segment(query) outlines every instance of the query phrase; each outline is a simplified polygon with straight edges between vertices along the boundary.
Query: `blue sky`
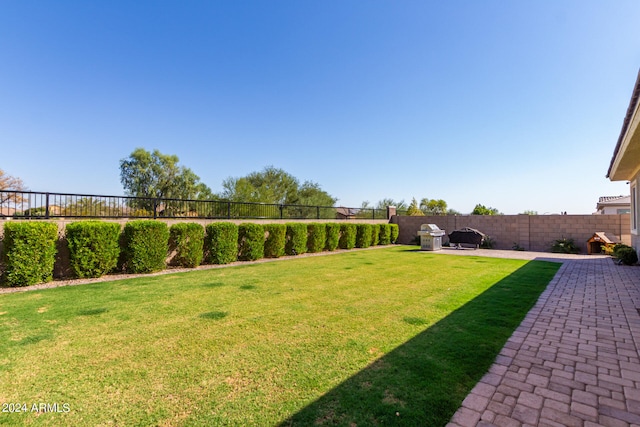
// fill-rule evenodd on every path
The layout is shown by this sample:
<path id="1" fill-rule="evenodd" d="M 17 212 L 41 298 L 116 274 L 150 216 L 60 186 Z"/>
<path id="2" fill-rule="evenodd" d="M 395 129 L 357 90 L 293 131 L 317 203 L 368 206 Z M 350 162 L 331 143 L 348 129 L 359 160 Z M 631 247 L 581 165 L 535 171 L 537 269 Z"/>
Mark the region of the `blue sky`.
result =
<path id="1" fill-rule="evenodd" d="M 629 193 L 625 182 L 612 183 L 605 177 L 640 65 L 640 2 L 634 0 L 427 1 L 338 0 L 202 1 L 0 1 L 0 169 L 23 180 L 30 190 L 120 195 L 119 162 L 138 147 L 175 155 L 217 193 L 225 177 L 240 177 L 273 164 L 302 180 L 316 181 L 342 205 L 359 206 L 364 200 L 427 198 L 445 199 L 450 207 L 467 214 L 478 202 L 512 215 L 529 209 L 544 213 L 592 213 L 599 196 Z"/>

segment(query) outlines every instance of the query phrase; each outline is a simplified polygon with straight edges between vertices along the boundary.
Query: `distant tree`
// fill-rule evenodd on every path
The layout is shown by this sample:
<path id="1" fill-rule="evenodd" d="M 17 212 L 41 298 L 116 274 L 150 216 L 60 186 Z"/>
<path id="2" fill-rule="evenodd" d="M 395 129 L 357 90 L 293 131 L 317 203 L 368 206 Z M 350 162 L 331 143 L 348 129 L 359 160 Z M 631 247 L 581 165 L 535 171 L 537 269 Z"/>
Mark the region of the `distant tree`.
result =
<path id="1" fill-rule="evenodd" d="M 404 200 L 396 201 L 390 198 L 385 198 L 381 200 L 376 204 L 376 209 L 386 209 L 387 206 L 395 206 L 397 210 L 405 210 L 409 207 L 408 206 Z"/>
<path id="2" fill-rule="evenodd" d="M 438 200 L 434 199 L 423 198 L 420 203 L 420 208 L 422 212 L 426 215 L 447 215 L 447 204 L 445 200 L 439 199 Z"/>
<path id="3" fill-rule="evenodd" d="M 419 208 L 417 200 L 413 198 L 407 210 L 407 215 L 412 216 L 424 216 L 424 214 L 420 208 Z"/>
<path id="4" fill-rule="evenodd" d="M 179 160 L 176 155 L 166 155 L 156 150 L 150 152 L 142 148 L 136 148 L 129 157 L 120 161 L 120 172 L 121 182 L 128 196 L 164 199 L 201 199 L 202 197 L 211 198 L 212 192 L 208 187 L 199 181 L 199 177 L 188 168 L 178 165 Z M 150 209 L 153 205 L 153 201 L 140 201 L 135 204 L 142 209 Z"/>
<path id="5" fill-rule="evenodd" d="M 244 177 L 236 178 L 230 177 L 224 180 L 222 185 L 223 190 L 219 197 L 229 201 L 246 202 L 252 202 L 276 204 L 326 206 L 333 206 L 337 200 L 327 192 L 321 189 L 320 185 L 311 181 L 305 181 L 301 186 L 297 178 L 283 170 L 272 166 L 268 166 L 259 172 L 253 172 Z"/>
<path id="6" fill-rule="evenodd" d="M 304 205 L 321 206 L 332 206 L 336 203 L 337 199 L 332 196 L 321 188 L 319 184 L 309 181 L 305 181 L 298 190 L 298 204 Z"/>
<path id="7" fill-rule="evenodd" d="M 78 216 L 99 216 L 120 215 L 121 212 L 119 206 L 115 203 L 107 204 L 104 200 L 91 198 L 92 197 L 83 197 L 73 201 L 73 202 L 67 204 L 62 208 L 61 215 Z"/>
<path id="8" fill-rule="evenodd" d="M 460 215 L 463 214 L 459 211 L 454 209 L 449 208 L 448 210 L 447 208 L 447 215 Z"/>
<path id="9" fill-rule="evenodd" d="M 538 212 L 533 210 L 526 210 L 521 214 L 528 215 L 538 215 Z"/>
<path id="10" fill-rule="evenodd" d="M 26 191 L 27 189 L 22 180 L 7 174 L 0 168 L 0 191 Z M 8 202 L 18 203 L 22 201 L 22 197 L 18 194 L 0 194 L 0 204 Z"/>
<path id="11" fill-rule="evenodd" d="M 474 208 L 471 214 L 474 215 L 501 215 L 501 214 L 496 208 L 488 207 L 485 206 L 481 204 L 477 204 Z"/>

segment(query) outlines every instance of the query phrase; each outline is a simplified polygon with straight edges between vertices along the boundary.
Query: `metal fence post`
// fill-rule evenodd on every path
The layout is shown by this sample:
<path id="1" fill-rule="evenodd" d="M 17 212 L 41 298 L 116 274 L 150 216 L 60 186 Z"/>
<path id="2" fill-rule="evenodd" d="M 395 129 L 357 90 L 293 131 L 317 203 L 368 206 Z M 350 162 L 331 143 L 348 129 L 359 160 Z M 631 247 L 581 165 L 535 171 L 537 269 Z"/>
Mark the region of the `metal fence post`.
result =
<path id="1" fill-rule="evenodd" d="M 47 193 L 45 193 L 45 219 L 49 219 L 50 215 L 50 211 L 49 200 L 50 195 L 47 191 Z"/>

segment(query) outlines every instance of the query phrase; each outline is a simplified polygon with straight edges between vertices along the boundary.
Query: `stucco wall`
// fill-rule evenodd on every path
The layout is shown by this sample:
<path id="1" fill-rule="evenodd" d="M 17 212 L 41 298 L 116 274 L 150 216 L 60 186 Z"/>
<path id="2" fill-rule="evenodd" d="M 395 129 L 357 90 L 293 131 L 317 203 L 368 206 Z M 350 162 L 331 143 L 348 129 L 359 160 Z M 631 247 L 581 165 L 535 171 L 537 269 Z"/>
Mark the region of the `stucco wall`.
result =
<path id="1" fill-rule="evenodd" d="M 631 245 L 636 249 L 640 257 L 640 238 L 638 234 L 640 230 L 637 229 L 633 230 L 633 228 L 630 232 Z M 637 211 L 638 206 L 637 206 L 640 200 L 636 200 L 636 206 L 633 206 L 633 195 L 631 198 L 631 215 L 635 215 L 637 227 L 640 228 L 640 212 Z M 639 173 L 630 183 L 631 192 L 635 188 L 636 193 L 636 197 L 640 196 L 640 175 Z M 631 218 L 630 221 L 631 224 Z"/>
<path id="2" fill-rule="evenodd" d="M 587 253 L 587 240 L 596 232 L 603 231 L 620 239 L 623 243 L 631 244 L 630 221 L 630 214 L 618 215 L 508 215 L 490 216 L 470 215 L 448 216 L 424 216 L 420 217 L 400 216 L 392 217 L 391 222 L 399 225 L 399 235 L 398 242 L 406 244 L 411 242 L 417 236 L 417 232 L 422 224 L 432 223 L 449 233 L 454 230 L 466 227 L 474 228 L 488 235 L 494 240 L 496 249 L 512 249 L 515 243 L 529 251 L 549 251 L 550 247 L 556 239 L 567 238 L 572 238 L 581 249 L 583 253 Z M 449 238 L 445 236 L 442 243 L 447 242 Z"/>

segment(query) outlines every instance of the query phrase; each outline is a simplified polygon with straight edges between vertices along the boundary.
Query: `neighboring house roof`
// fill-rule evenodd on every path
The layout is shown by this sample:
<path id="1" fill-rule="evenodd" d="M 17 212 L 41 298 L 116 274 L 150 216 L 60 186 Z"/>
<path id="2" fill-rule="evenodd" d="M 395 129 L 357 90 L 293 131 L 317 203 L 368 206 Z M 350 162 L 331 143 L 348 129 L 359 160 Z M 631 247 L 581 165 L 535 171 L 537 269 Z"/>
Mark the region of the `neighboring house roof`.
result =
<path id="1" fill-rule="evenodd" d="M 620 134 L 608 169 L 607 176 L 611 181 L 619 181 L 624 180 L 629 181 L 640 172 L 640 133 L 638 132 L 638 125 L 640 121 L 640 115 L 638 112 L 640 93 L 640 71 L 639 71 Z"/>
<path id="2" fill-rule="evenodd" d="M 618 196 L 604 196 L 600 197 L 598 201 L 598 205 L 619 205 L 630 204 L 630 195 L 622 195 Z"/>
<path id="3" fill-rule="evenodd" d="M 619 196 L 604 196 L 600 197 L 596 206 L 596 213 L 619 213 L 630 210 L 630 195 L 625 196 L 621 195 Z"/>
<path id="4" fill-rule="evenodd" d="M 343 207 L 337 207 L 336 210 L 337 214 L 340 215 L 347 217 L 350 216 L 356 216 L 360 210 L 358 209 Z"/>
<path id="5" fill-rule="evenodd" d="M 12 216 L 14 215 L 16 211 L 15 208 L 13 208 L 5 206 L 0 205 L 0 216 Z"/>

